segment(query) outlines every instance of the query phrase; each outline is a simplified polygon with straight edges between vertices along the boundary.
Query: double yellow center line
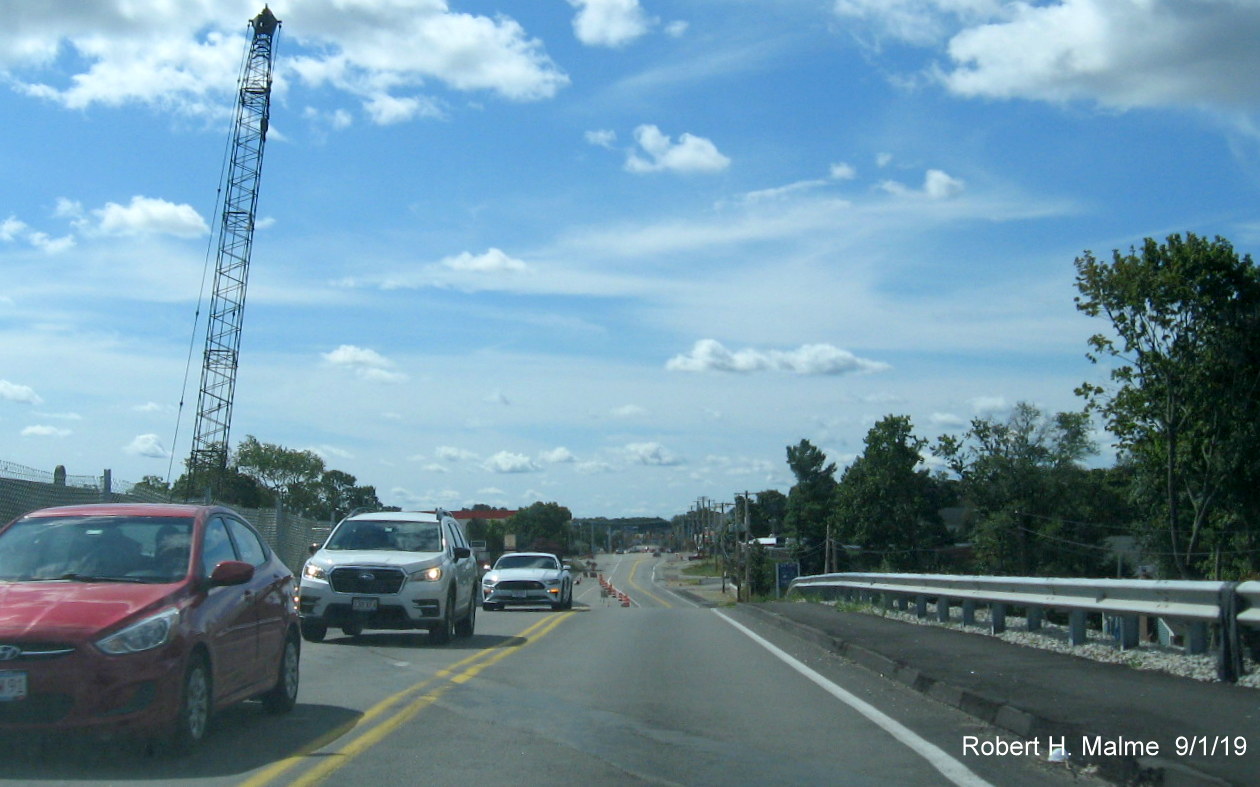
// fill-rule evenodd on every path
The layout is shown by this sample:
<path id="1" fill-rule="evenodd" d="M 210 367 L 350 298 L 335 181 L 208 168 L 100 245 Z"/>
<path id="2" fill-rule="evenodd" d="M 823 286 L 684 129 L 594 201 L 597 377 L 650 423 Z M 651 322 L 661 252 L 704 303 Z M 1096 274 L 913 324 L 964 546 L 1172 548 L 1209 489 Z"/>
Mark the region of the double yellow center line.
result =
<path id="1" fill-rule="evenodd" d="M 435 702 L 455 685 L 468 682 L 486 668 L 504 659 L 518 647 L 539 640 L 574 613 L 567 612 L 559 615 L 548 616 L 501 643 L 473 654 L 439 671 L 432 676 L 377 703 L 352 722 L 335 729 L 304 746 L 294 754 L 264 769 L 242 783 L 240 787 L 262 787 L 278 779 L 281 775 L 310 761 L 311 756 L 344 736 L 351 735 L 357 730 L 364 730 L 336 751 L 324 752 L 319 764 L 287 784 L 304 787 L 316 784 L 378 743 L 421 711 Z"/>

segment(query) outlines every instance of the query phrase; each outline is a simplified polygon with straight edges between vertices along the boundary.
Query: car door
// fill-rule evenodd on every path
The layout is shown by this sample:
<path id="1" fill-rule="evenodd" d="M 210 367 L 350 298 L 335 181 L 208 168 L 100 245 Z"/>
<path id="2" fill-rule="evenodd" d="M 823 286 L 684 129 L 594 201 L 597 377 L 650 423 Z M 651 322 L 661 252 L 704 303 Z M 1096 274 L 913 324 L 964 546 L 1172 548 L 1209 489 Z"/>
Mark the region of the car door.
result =
<path id="1" fill-rule="evenodd" d="M 247 583 L 242 585 L 209 587 L 205 590 L 205 598 L 200 606 L 201 625 L 212 651 L 212 675 L 216 700 L 220 701 L 243 690 L 248 683 L 256 655 L 256 612 L 253 607 L 251 586 Z M 212 515 L 204 528 L 199 569 L 202 580 L 207 583 L 216 565 L 224 561 L 235 561 L 239 559 L 226 523 L 221 515 Z"/>
<path id="2" fill-rule="evenodd" d="M 282 571 L 271 559 L 271 553 L 250 525 L 234 517 L 224 517 L 240 560 L 251 564 L 256 569 L 253 578 L 243 586 L 248 589 L 245 600 L 251 608 L 250 615 L 254 637 L 254 652 L 245 683 L 268 683 L 274 681 L 276 668 L 283 648 L 287 622 L 286 603 L 291 605 L 292 601 L 284 597 L 289 586 L 287 569 Z"/>
<path id="3" fill-rule="evenodd" d="M 467 610 L 472 603 L 471 598 L 475 590 L 476 582 L 476 560 L 471 556 L 456 560 L 453 552 L 457 548 L 469 549 L 458 525 L 452 520 L 446 520 L 447 539 L 455 569 L 457 589 L 456 610 Z"/>

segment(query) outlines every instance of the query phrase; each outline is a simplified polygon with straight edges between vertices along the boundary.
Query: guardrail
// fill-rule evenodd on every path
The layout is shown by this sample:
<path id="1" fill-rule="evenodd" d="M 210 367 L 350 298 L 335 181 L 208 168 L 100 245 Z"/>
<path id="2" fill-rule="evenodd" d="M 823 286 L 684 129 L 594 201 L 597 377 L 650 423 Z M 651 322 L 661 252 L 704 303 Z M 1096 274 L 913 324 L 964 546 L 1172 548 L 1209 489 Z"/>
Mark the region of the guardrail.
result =
<path id="1" fill-rule="evenodd" d="M 1138 647 L 1141 615 L 1168 621 L 1184 631 L 1186 651 L 1191 654 L 1207 653 L 1210 637 L 1215 639 L 1219 648 L 1218 679 L 1233 682 L 1242 670 L 1242 627 L 1260 630 L 1260 581 L 1237 583 L 1197 581 L 1042 578 L 908 574 L 840 573 L 797 577 L 788 588 L 805 596 L 882 598 L 885 607 L 906 610 L 913 601 L 917 617 L 927 617 L 929 603 L 935 604 L 937 620 L 950 621 L 952 605 L 960 606 L 963 625 L 974 625 L 977 604 L 989 605 L 989 629 L 996 634 L 1006 630 L 1006 615 L 1010 606 L 1025 609 L 1028 630 L 1040 630 L 1046 610 L 1068 611 L 1068 635 L 1071 645 L 1086 643 L 1088 615 L 1099 614 L 1114 618 L 1120 648 Z"/>

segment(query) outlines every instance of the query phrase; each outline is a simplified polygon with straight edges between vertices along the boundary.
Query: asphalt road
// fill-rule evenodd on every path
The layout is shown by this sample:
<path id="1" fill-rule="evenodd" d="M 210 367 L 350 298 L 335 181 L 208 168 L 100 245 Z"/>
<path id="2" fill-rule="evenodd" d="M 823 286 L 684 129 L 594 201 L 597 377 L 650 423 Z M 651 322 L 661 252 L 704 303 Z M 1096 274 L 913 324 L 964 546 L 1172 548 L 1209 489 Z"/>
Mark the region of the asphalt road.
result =
<path id="1" fill-rule="evenodd" d="M 870 785 L 1087 785 L 1041 756 L 963 756 L 968 740 L 994 745 L 1000 736 L 973 719 L 826 653 L 732 606 L 705 607 L 705 598 L 665 580 L 664 559 L 631 554 L 598 558 L 605 577 L 629 602 L 587 577 L 576 589 L 573 611 L 519 609 L 479 614 L 475 637 L 439 647 L 429 644 L 425 633 L 370 632 L 354 639 L 331 634 L 323 644 L 304 644 L 299 705 L 289 717 L 269 717 L 251 703 L 223 712 L 201 750 L 184 760 L 145 753 L 139 746 L 68 739 L 0 742 L 0 784 L 361 785 L 459 784 L 738 785 L 785 784 Z"/>

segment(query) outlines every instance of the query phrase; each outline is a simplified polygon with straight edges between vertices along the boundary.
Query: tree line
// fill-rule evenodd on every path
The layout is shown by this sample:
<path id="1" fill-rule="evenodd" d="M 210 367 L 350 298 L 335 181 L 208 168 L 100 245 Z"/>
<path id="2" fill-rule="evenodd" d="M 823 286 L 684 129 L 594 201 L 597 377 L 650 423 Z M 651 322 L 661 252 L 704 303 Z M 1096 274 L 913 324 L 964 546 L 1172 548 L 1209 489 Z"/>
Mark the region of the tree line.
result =
<path id="1" fill-rule="evenodd" d="M 1260 274 L 1249 255 L 1240 256 L 1226 239 L 1173 235 L 1099 260 L 1087 251 L 1075 260 L 1076 309 L 1106 326 L 1088 340 L 1088 359 L 1106 370 L 1106 383 L 1085 382 L 1074 391 L 1084 401 L 1080 412 L 1045 413 L 1031 403 L 1019 402 L 1005 419 L 975 418 L 965 432 L 929 440 L 916 434 L 910 416 L 889 414 L 867 432 L 862 453 L 839 474 L 821 450 L 805 439 L 785 451 L 795 482 L 786 496 L 772 490 L 737 500 L 733 517 L 750 521 L 752 535 L 785 534 L 792 539 L 804 574 L 832 570 L 930 571 L 1037 576 L 1116 576 L 1118 567 L 1108 537 L 1131 536 L 1157 575 L 1171 578 L 1240 580 L 1260 576 L 1260 293 Z M 1118 455 L 1112 467 L 1089 467 L 1099 450 L 1091 431 L 1097 422 L 1111 435 Z M 941 511 L 963 512 L 954 533 L 946 527 Z M 924 457 L 930 451 L 945 468 L 929 471 Z M 1137 566 L 1120 565 L 1120 573 L 1130 577 Z M 971 545 L 965 552 L 951 548 L 961 539 Z"/>

